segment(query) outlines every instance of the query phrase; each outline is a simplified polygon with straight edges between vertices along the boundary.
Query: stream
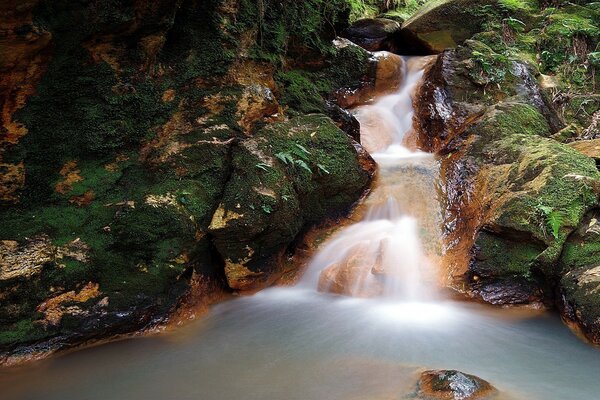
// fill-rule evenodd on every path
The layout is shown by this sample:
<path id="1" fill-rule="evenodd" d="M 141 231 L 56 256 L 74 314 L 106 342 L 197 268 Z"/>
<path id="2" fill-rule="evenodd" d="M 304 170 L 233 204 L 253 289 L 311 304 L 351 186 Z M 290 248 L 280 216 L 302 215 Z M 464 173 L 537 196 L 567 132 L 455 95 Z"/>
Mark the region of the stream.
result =
<path id="1" fill-rule="evenodd" d="M 118 341 L 61 355 L 26 366 L 0 370 L 1 399 L 5 400 L 22 399 L 66 400 L 101 399 L 215 399 L 276 399 L 371 400 L 412 398 L 419 373 L 426 369 L 455 369 L 478 376 L 498 387 L 504 399 L 555 400 L 599 399 L 600 353 L 580 340 L 551 312 L 521 309 L 502 309 L 445 299 L 438 287 L 436 265 L 443 256 L 440 227 L 441 213 L 437 196 L 438 166 L 434 156 L 417 151 L 409 144 L 412 130 L 412 93 L 423 71 L 420 59 L 406 59 L 403 83 L 397 92 L 354 110 L 363 127 L 365 143 L 380 167 L 378 183 L 366 202 L 363 220 L 339 230 L 321 246 L 297 286 L 271 288 L 249 297 L 240 297 L 214 306 L 207 316 L 174 331 L 159 335 Z"/>

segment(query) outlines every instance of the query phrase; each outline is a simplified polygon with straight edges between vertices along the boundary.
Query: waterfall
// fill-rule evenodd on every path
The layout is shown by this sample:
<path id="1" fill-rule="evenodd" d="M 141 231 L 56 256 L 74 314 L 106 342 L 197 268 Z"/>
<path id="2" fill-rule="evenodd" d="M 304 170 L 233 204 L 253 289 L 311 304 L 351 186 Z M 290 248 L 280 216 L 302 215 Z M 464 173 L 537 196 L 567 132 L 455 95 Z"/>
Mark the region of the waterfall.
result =
<path id="1" fill-rule="evenodd" d="M 367 211 L 361 221 L 342 229 L 323 245 L 309 265 L 301 284 L 325 291 L 357 297 L 380 297 L 411 301 L 429 300 L 435 297 L 434 288 L 436 258 L 440 253 L 440 213 L 436 189 L 438 167 L 432 155 L 410 148 L 409 142 L 413 131 L 413 117 L 412 96 L 423 73 L 421 58 L 406 58 L 404 65 L 404 80 L 396 93 L 382 97 L 372 104 L 359 107 L 353 111 L 361 125 L 361 138 L 364 145 L 371 153 L 379 166 L 378 182 L 366 202 Z"/>

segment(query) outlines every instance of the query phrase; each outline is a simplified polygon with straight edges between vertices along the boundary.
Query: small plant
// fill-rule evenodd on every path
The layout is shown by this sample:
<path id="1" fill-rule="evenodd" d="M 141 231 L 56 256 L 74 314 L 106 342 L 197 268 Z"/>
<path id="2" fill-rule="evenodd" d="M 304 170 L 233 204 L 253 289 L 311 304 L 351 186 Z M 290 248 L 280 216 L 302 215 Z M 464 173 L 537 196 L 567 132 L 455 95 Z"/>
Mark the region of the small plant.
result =
<path id="1" fill-rule="evenodd" d="M 542 226 L 545 233 L 546 231 L 546 227 L 549 228 L 554 238 L 557 239 L 559 238 L 560 229 L 563 223 L 564 217 L 562 212 L 555 210 L 551 207 L 540 204 L 539 203 L 536 207 L 542 214 L 545 218 L 546 226 Z"/>
<path id="2" fill-rule="evenodd" d="M 312 171 L 309 166 L 307 162 L 309 160 L 308 155 L 312 154 L 306 149 L 306 148 L 299 144 L 295 143 L 295 147 L 288 151 L 276 153 L 275 156 L 286 165 L 293 165 L 299 167 L 312 174 Z"/>
<path id="3" fill-rule="evenodd" d="M 268 171 L 269 168 L 271 168 L 271 166 L 265 163 L 259 163 L 255 165 L 257 166 L 256 167 L 264 171 Z"/>

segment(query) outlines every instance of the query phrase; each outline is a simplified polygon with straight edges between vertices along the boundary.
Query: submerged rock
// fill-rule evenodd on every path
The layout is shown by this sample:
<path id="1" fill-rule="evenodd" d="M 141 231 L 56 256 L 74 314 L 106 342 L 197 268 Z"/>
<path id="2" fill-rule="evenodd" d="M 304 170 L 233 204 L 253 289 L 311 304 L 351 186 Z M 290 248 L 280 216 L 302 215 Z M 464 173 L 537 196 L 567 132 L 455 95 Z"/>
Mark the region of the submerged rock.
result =
<path id="1" fill-rule="evenodd" d="M 473 375 L 466 374 L 455 370 L 430 370 L 422 372 L 418 383 L 417 398 L 424 400 L 480 400 L 491 399 L 497 394 L 497 390 L 488 382 Z"/>

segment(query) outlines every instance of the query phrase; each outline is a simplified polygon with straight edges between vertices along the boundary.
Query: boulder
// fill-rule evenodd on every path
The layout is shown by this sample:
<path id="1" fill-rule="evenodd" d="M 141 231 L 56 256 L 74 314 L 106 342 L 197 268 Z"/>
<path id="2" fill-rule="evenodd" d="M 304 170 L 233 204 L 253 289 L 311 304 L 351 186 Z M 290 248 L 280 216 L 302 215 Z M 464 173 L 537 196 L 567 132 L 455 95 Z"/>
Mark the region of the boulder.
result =
<path id="1" fill-rule="evenodd" d="M 498 392 L 490 383 L 478 377 L 455 370 L 429 370 L 421 373 L 417 389 L 417 398 L 423 400 L 483 400 L 493 398 Z"/>
<path id="2" fill-rule="evenodd" d="M 349 249 L 345 258 L 336 263 L 331 265 L 324 269 L 319 276 L 318 289 L 319 291 L 356 297 L 376 297 L 383 294 L 384 286 L 384 281 L 381 249 L 378 250 L 378 254 L 373 254 L 371 249 L 368 243 L 360 243 Z"/>
<path id="3" fill-rule="evenodd" d="M 600 343 L 600 224 L 600 213 L 597 209 L 588 213 L 577 230 L 570 235 L 566 242 L 560 258 L 559 265 L 562 275 L 560 282 L 560 296 L 558 304 L 564 320 L 581 332 L 593 342 Z"/>
<path id="4" fill-rule="evenodd" d="M 404 44 L 408 41 L 414 40 L 423 48 L 432 53 L 438 53 L 448 48 L 453 48 L 480 31 L 482 24 L 485 20 L 485 15 L 479 12 L 480 7 L 497 5 L 497 0 L 433 0 L 427 2 L 410 18 L 402 24 L 403 43 L 399 46 L 416 46 L 412 44 Z"/>
<path id="5" fill-rule="evenodd" d="M 395 51 L 394 39 L 400 30 L 401 26 L 399 22 L 390 19 L 382 18 L 368 18 L 357 21 L 349 27 L 342 31 L 341 36 L 347 39 L 369 51 Z"/>
<path id="6" fill-rule="evenodd" d="M 568 146 L 549 138 L 553 131 L 551 117 L 545 117 L 554 110 L 536 96 L 535 79 L 526 73 L 513 74 L 509 71 L 523 71 L 525 67 L 515 67 L 516 61 L 510 60 L 494 63 L 490 74 L 483 72 L 471 53 L 485 54 L 478 43 L 467 41 L 465 46 L 443 52 L 436 63 L 425 74 L 425 82 L 417 96 L 416 111 L 423 146 L 441 154 L 442 187 L 447 199 L 447 213 L 445 217 L 445 240 L 448 245 L 446 260 L 449 275 L 453 277 L 452 286 L 494 304 L 513 304 L 539 302 L 562 302 L 555 294 L 555 283 L 564 291 L 566 282 L 575 281 L 567 264 L 560 270 L 556 266 L 566 250 L 574 232 L 586 224 L 584 216 L 597 206 L 600 183 L 600 177 L 594 160 Z M 587 304 L 595 304 L 596 296 L 592 290 L 577 292 L 580 296 L 588 295 Z M 485 83 L 496 79 L 500 84 L 495 86 Z"/>
<path id="7" fill-rule="evenodd" d="M 340 107 L 345 108 L 350 108 L 371 102 L 375 97 L 386 94 L 392 93 L 397 90 L 404 78 L 405 62 L 403 58 L 395 54 L 385 51 L 371 53 L 361 49 L 368 57 L 368 67 L 365 76 L 357 85 L 349 86 L 341 86 L 332 92 L 331 96 L 331 100 Z M 357 46 L 351 42 L 345 39 L 339 39 L 334 42 L 339 51 L 356 51 Z"/>
<path id="8" fill-rule="evenodd" d="M 369 157 L 361 161 L 355 149 L 352 139 L 337 127 L 332 120 L 323 115 L 311 115 L 268 125 L 250 138 L 243 141 L 233 149 L 232 158 L 233 170 L 224 190 L 223 197 L 210 223 L 208 230 L 218 251 L 225 261 L 225 272 L 229 286 L 237 290 L 252 290 L 262 287 L 276 277 L 282 266 L 281 259 L 284 251 L 303 227 L 346 212 L 369 185 L 374 163 Z"/>

